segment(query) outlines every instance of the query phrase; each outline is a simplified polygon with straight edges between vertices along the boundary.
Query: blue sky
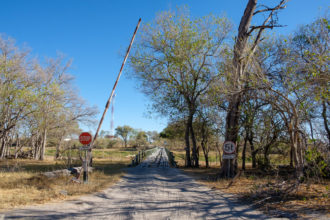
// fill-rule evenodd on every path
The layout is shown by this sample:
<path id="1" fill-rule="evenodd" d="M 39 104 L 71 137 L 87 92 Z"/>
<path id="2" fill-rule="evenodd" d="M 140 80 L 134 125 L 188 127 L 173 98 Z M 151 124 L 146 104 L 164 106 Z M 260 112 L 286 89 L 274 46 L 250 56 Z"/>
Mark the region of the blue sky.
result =
<path id="1" fill-rule="evenodd" d="M 0 33 L 14 38 L 19 46 L 27 45 L 31 49 L 33 54 L 41 59 L 45 57 L 56 57 L 58 52 L 65 54 L 67 58 L 73 58 L 73 64 L 69 73 L 75 76 L 75 84 L 80 94 L 89 104 L 98 106 L 100 113 L 97 119 L 99 119 L 117 76 L 122 60 L 122 56 L 128 45 L 133 32 L 139 18 L 142 17 L 142 24 L 153 20 L 157 12 L 173 9 L 177 6 L 188 5 L 193 17 L 199 17 L 210 13 L 218 15 L 224 14 L 234 23 L 236 31 L 245 7 L 247 0 L 129 0 L 124 1 L 104 0 L 0 0 Z M 158 118 L 153 115 L 149 115 L 147 110 L 148 100 L 136 88 L 136 82 L 127 78 L 125 72 L 120 80 L 116 92 L 114 127 L 121 125 L 127 125 L 148 131 L 154 130 L 161 131 L 166 125 L 167 121 L 163 118 Z M 329 0 L 291 0 L 286 9 L 279 14 L 280 23 L 288 26 L 274 30 L 281 34 L 288 34 L 296 29 L 299 25 L 309 23 L 314 19 L 324 13 L 329 6 Z M 110 111 L 109 111 L 101 129 L 110 130 Z M 280 2 L 273 0 L 265 0 L 260 2 L 266 4 L 270 2 Z"/>

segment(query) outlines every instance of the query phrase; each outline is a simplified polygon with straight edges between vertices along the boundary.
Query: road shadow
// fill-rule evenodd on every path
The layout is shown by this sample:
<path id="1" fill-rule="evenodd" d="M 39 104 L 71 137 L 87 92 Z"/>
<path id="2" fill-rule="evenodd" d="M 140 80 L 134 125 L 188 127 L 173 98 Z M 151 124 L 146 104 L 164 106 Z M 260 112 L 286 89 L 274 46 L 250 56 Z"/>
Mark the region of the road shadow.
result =
<path id="1" fill-rule="evenodd" d="M 228 194 L 224 194 L 207 188 L 199 184 L 180 170 L 171 168 L 146 168 L 137 167 L 127 169 L 127 173 L 120 182 L 113 187 L 99 193 L 68 202 L 16 210 L 5 214 L 5 219 L 112 219 L 236 219 L 240 218 L 247 219 L 268 219 L 268 217 L 261 213 L 246 205 L 239 203 L 236 198 Z"/>

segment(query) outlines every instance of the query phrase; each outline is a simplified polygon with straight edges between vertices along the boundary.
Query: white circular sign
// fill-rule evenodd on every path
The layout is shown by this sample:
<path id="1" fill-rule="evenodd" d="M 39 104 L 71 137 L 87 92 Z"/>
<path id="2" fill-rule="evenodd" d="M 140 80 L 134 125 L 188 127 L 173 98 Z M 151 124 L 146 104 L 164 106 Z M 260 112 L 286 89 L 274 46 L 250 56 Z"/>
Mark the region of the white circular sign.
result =
<path id="1" fill-rule="evenodd" d="M 226 141 L 223 146 L 223 150 L 225 154 L 233 154 L 235 152 L 236 148 L 235 142 L 234 144 L 232 141 Z"/>

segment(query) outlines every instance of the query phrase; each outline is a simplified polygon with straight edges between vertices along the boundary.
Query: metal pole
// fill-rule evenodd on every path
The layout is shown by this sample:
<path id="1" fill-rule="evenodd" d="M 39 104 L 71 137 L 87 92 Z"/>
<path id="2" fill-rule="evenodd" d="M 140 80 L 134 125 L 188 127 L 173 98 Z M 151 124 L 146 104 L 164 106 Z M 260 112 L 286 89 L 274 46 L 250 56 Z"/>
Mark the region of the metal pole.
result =
<path id="1" fill-rule="evenodd" d="M 85 158 L 83 168 L 84 172 L 83 170 L 83 180 L 85 184 L 88 183 L 88 167 L 87 154 L 87 150 L 85 150 Z"/>
<path id="2" fill-rule="evenodd" d="M 92 141 L 91 146 L 93 146 L 95 140 L 97 139 L 98 133 L 102 124 L 106 113 L 108 109 L 110 104 L 115 90 L 119 80 L 124 66 L 129 54 L 130 50 L 135 38 L 135 36 L 139 27 L 141 20 L 141 18 L 140 18 L 136 27 L 132 38 L 129 46 L 127 50 L 126 55 L 121 66 L 118 76 L 114 85 L 112 91 L 108 100 L 106 104 L 105 109 L 102 116 L 97 129 L 93 140 Z"/>

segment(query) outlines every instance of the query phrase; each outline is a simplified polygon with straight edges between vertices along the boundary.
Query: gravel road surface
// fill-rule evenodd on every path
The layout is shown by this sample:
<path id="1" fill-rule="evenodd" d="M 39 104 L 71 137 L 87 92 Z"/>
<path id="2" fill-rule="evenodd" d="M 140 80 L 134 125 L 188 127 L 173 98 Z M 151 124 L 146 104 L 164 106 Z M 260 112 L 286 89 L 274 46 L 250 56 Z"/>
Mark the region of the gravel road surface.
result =
<path id="1" fill-rule="evenodd" d="M 273 219 L 246 205 L 241 204 L 231 195 L 212 190 L 195 182 L 192 178 L 186 175 L 181 171 L 177 169 L 169 167 L 167 155 L 164 148 L 157 148 L 147 159 L 138 166 L 134 168 L 129 168 L 126 175 L 115 185 L 99 193 L 80 197 L 75 200 L 27 207 L 0 214 L 0 218 L 9 219 L 149 219 L 168 219 L 188 220 L 197 219 Z"/>

